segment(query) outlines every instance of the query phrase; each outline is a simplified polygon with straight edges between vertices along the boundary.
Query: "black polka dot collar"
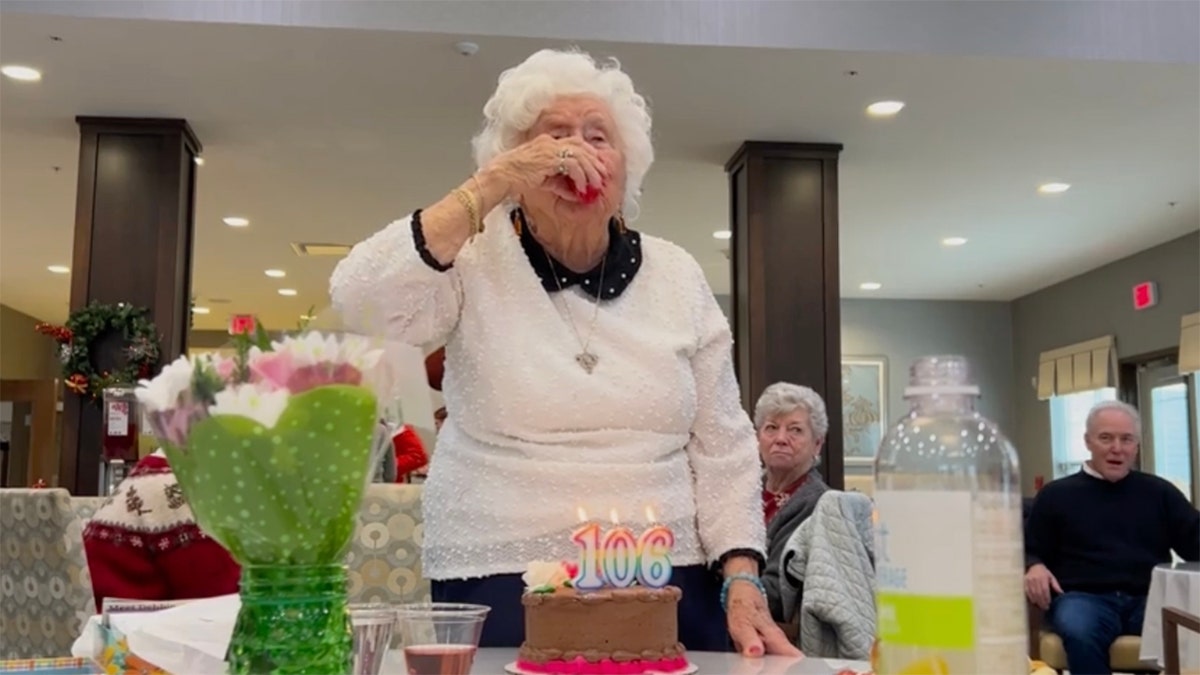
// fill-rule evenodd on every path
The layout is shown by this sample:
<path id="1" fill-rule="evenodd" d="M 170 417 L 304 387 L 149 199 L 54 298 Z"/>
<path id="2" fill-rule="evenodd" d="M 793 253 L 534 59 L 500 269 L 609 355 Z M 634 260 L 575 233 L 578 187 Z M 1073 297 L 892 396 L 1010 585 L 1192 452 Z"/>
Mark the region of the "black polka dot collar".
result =
<path id="1" fill-rule="evenodd" d="M 577 273 L 555 260 L 533 236 L 521 210 L 517 209 L 511 213 L 511 218 L 529 262 L 545 290 L 551 293 L 577 285 L 587 294 L 596 297 L 599 288 L 599 299 L 608 300 L 619 297 L 633 280 L 642 264 L 640 232 L 625 228 L 615 217 L 609 221 L 609 244 L 604 261 L 587 272 Z"/>

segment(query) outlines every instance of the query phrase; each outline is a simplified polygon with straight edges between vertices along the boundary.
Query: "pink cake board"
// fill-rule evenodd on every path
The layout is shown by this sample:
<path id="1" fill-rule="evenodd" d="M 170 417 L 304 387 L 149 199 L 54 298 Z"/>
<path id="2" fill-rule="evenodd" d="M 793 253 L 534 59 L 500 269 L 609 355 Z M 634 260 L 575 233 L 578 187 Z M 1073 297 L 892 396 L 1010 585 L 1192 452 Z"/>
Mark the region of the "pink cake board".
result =
<path id="1" fill-rule="evenodd" d="M 697 665 L 693 663 L 689 663 L 687 667 L 681 670 L 667 672 L 653 671 L 647 671 L 642 675 L 692 675 L 698 671 Z M 504 666 L 504 670 L 511 675 L 542 675 L 544 674 L 536 673 L 519 668 L 515 661 Z"/>

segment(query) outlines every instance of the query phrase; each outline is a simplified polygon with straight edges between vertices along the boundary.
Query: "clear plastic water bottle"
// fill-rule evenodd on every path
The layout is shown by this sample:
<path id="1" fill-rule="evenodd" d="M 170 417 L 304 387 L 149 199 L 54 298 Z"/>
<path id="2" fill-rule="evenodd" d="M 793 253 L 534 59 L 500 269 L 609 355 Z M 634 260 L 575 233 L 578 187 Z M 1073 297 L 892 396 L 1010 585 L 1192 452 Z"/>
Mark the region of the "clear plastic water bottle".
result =
<path id="1" fill-rule="evenodd" d="M 905 395 L 911 411 L 891 427 L 882 441 L 876 462 L 876 478 L 877 672 L 881 675 L 920 674 L 1016 674 L 1028 672 L 1026 614 L 1023 587 L 1024 561 L 1020 479 L 1016 451 L 997 426 L 975 410 L 980 391 L 970 376 L 968 361 L 961 356 L 932 356 L 914 361 Z"/>

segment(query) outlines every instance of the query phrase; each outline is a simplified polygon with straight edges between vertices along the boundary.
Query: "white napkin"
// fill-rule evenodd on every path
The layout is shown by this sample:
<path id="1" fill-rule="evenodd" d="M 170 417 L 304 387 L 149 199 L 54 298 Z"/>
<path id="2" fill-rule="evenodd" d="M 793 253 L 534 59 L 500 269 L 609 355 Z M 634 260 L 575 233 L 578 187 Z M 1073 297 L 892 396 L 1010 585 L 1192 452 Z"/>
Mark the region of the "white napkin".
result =
<path id="1" fill-rule="evenodd" d="M 76 658 L 95 659 L 103 647 L 103 643 L 99 631 L 102 620 L 101 615 L 93 615 L 86 622 L 80 635 L 73 644 L 71 650 L 71 655 Z M 129 613 L 115 614 L 110 617 L 110 624 L 118 631 L 125 635 L 132 631 L 140 629 L 145 622 L 157 613 L 152 612 L 136 613 Z"/>
<path id="2" fill-rule="evenodd" d="M 235 594 L 194 601 L 171 609 L 154 613 L 154 620 L 146 622 L 130 632 L 126 632 L 130 649 L 133 653 L 168 672 L 176 674 L 221 675 L 226 671 L 225 657 L 240 607 L 240 597 Z"/>
<path id="3" fill-rule="evenodd" d="M 126 637 L 131 652 L 169 673 L 193 675 L 223 675 L 226 671 L 225 657 L 240 606 L 240 598 L 235 594 L 193 601 L 176 607 L 155 612 L 114 614 L 110 616 L 110 624 Z M 72 656 L 94 659 L 100 648 L 98 630 L 101 618 L 95 615 L 87 623 L 82 634 L 72 647 Z"/>

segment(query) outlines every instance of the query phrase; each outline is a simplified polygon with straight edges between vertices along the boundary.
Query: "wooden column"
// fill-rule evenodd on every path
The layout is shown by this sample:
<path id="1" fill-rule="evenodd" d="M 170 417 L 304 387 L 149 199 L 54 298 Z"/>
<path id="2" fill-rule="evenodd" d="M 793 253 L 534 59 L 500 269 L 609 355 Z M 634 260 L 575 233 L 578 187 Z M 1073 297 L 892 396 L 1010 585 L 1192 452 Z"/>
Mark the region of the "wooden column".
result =
<path id="1" fill-rule="evenodd" d="M 196 158 L 202 148 L 185 120 L 78 117 L 81 137 L 70 306 L 73 312 L 96 300 L 104 304 L 127 303 L 148 309 L 160 335 L 164 364 L 185 352 L 189 320 Z M 77 495 L 96 495 L 99 487 L 100 444 L 102 429 L 100 407 L 83 398 L 65 393 L 59 469 L 59 484 Z M 99 369 L 123 363 L 121 335 L 100 338 L 92 356 Z"/>
<path id="2" fill-rule="evenodd" d="M 843 488 L 844 465 L 842 448 L 837 162 L 842 145 L 829 144 L 745 142 L 726 165 L 730 188 L 732 303 L 735 362 L 744 403 L 750 411 L 764 388 L 779 380 L 813 387 L 826 401 L 830 425 L 821 468 L 830 487 Z"/>

